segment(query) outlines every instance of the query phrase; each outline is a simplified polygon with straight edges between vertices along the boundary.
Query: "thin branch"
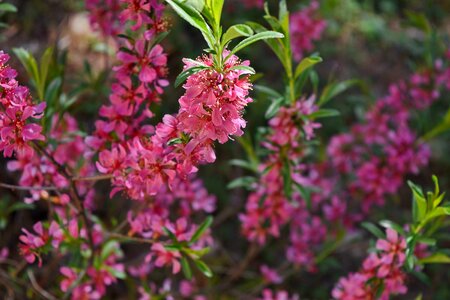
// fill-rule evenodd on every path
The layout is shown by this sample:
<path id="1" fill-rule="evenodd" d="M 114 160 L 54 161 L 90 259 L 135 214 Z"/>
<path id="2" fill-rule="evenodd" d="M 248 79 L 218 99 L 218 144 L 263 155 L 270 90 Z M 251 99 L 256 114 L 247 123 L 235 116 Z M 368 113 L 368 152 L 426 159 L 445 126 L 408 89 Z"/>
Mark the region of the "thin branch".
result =
<path id="1" fill-rule="evenodd" d="M 220 289 L 225 290 L 230 287 L 231 284 L 241 278 L 243 274 L 248 267 L 249 265 L 252 261 L 258 254 L 261 250 L 261 248 L 257 244 L 253 243 L 248 250 L 245 257 L 244 258 L 241 262 L 234 270 L 235 270 L 224 282 Z"/>
<path id="2" fill-rule="evenodd" d="M 72 180 L 75 181 L 95 181 L 108 180 L 113 178 L 113 176 L 111 175 L 94 175 L 96 176 L 80 177 L 73 177 Z"/>
<path id="3" fill-rule="evenodd" d="M 123 235 L 118 233 L 110 232 L 111 233 L 106 233 L 106 236 L 110 238 L 116 239 L 124 241 L 129 241 L 139 243 L 154 244 L 155 242 L 155 240 L 128 236 L 127 235 Z"/>
<path id="4" fill-rule="evenodd" d="M 68 173 L 64 166 L 58 163 L 50 153 L 48 153 L 46 149 L 41 146 L 34 140 L 34 145 L 36 149 L 48 158 L 54 165 L 63 176 L 69 181 L 70 181 L 70 185 L 69 190 L 72 197 L 75 201 L 76 206 L 81 213 L 82 218 L 87 232 L 89 244 L 92 251 L 92 254 L 90 258 L 90 265 L 94 264 L 93 263 L 95 247 L 92 230 L 91 224 L 87 216 L 86 210 L 79 194 L 72 176 Z"/>
<path id="5" fill-rule="evenodd" d="M 39 285 L 36 280 L 32 271 L 28 269 L 27 273 L 31 283 L 35 290 L 42 296 L 46 299 L 51 300 L 57 300 L 57 298 L 45 290 L 41 287 Z"/>
<path id="6" fill-rule="evenodd" d="M 62 188 L 47 186 L 36 187 L 36 186 L 31 187 L 25 186 L 21 186 L 4 183 L 1 183 L 0 181 L 0 187 L 3 188 L 12 190 L 27 191 L 43 191 L 41 190 L 50 191 L 57 191 L 62 189 Z"/>

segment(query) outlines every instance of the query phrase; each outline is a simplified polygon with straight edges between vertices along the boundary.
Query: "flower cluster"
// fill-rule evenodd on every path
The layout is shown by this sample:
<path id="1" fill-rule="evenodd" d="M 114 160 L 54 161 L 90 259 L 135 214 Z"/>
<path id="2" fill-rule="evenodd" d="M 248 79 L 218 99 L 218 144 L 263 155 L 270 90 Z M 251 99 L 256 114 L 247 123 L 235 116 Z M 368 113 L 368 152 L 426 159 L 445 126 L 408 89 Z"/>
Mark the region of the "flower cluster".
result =
<path id="1" fill-rule="evenodd" d="M 52 120 L 52 124 L 47 137 L 56 143 L 47 145 L 45 151 L 49 156 L 46 155 L 18 156 L 16 160 L 9 161 L 7 165 L 9 171 L 21 171 L 20 184 L 27 187 L 35 187 L 36 189 L 30 191 L 31 197 L 26 197 L 24 202 L 29 203 L 44 199 L 58 205 L 66 205 L 70 200 L 69 194 L 65 193 L 52 194 L 47 191 L 38 189 L 38 187 L 44 187 L 53 186 L 62 190 L 68 188 L 70 184 L 70 180 L 59 170 L 59 166 L 63 165 L 70 169 L 70 173 L 80 176 L 86 176 L 94 174 L 94 168 L 90 161 L 82 159 L 84 153 L 89 149 L 84 142 L 82 137 L 78 135 L 79 129 L 76 119 L 68 114 L 64 114 L 63 117 L 54 116 Z M 81 194 L 85 196 L 85 202 L 92 204 L 94 193 L 89 183 L 79 183 L 77 185 Z"/>
<path id="2" fill-rule="evenodd" d="M 91 25 L 93 29 L 100 32 L 103 36 L 108 37 L 113 37 L 122 31 L 123 27 L 122 23 L 118 21 L 118 17 L 121 10 L 120 1 L 122 0 L 86 0 L 85 2 L 86 8 L 89 12 L 89 20 Z"/>
<path id="3" fill-rule="evenodd" d="M 60 283 L 61 291 L 69 293 L 70 291 L 71 299 L 100 299 L 105 295 L 107 287 L 118 281 L 118 278 L 125 279 L 125 266 L 121 263 L 117 262 L 123 255 L 117 243 L 105 240 L 103 236 L 102 229 L 98 226 L 94 226 L 93 235 L 94 244 L 97 248 L 103 246 L 102 253 L 95 265 L 87 267 L 85 274 L 83 269 L 72 267 L 64 266 L 60 268 L 60 272 L 63 278 Z M 86 243 L 87 237 L 87 232 L 83 229 L 80 230 L 76 222 L 71 221 L 68 228 L 69 233 L 64 242 L 69 244 L 72 240 L 75 244 L 78 238 L 84 242 L 79 246 L 81 251 L 88 248 Z"/>
<path id="4" fill-rule="evenodd" d="M 298 189 L 293 190 L 291 195 L 286 194 L 287 190 L 297 186 L 310 185 L 309 179 L 304 176 L 305 166 L 303 160 L 305 156 L 305 141 L 313 137 L 315 129 L 320 128 L 320 124 L 309 119 L 308 116 L 312 115 L 318 109 L 314 102 L 313 96 L 308 99 L 302 99 L 289 107 L 282 107 L 274 118 L 269 121 L 270 131 L 263 144 L 264 148 L 268 150 L 269 154 L 266 160 L 260 167 L 262 175 L 253 193 L 249 195 L 246 205 L 246 212 L 240 216 L 243 233 L 249 240 L 262 244 L 266 242 L 268 236 L 279 237 L 282 226 L 289 223 L 290 243 L 286 255 L 289 260 L 297 264 L 308 264 L 311 268 L 313 261 L 312 246 L 320 243 L 324 238 L 326 231 L 319 218 L 311 215 L 306 207 L 305 201 Z M 291 183 L 285 183 L 283 179 L 289 177 L 293 179 Z M 286 188 L 286 184 L 292 185 Z"/>
<path id="5" fill-rule="evenodd" d="M 289 293 L 286 291 L 280 290 L 282 291 L 273 291 L 269 289 L 264 289 L 262 293 L 262 297 L 258 298 L 260 300 L 298 300 L 300 299 L 298 295 L 295 295 L 289 296 Z"/>
<path id="6" fill-rule="evenodd" d="M 327 150 L 331 163 L 327 170 L 337 170 L 340 178 L 347 178 L 348 182 L 344 185 L 349 187 L 346 193 L 352 198 L 365 199 L 360 203 L 363 212 L 368 212 L 373 205 L 382 205 L 388 195 L 395 194 L 403 183 L 406 175 L 411 173 L 415 174 L 428 163 L 430 152 L 428 145 L 419 139 L 410 124 L 415 111 L 420 111 L 428 107 L 439 97 L 441 89 L 445 88 L 445 79 L 446 70 L 438 64 L 433 70 L 419 72 L 413 75 L 405 82 L 400 82 L 390 86 L 388 95 L 379 99 L 376 103 L 366 114 L 364 123 L 353 125 L 349 132 L 337 135 L 332 138 Z"/>
<path id="7" fill-rule="evenodd" d="M 46 106 L 45 102 L 34 104 L 30 94 L 28 88 L 20 85 L 16 80 L 17 72 L 8 65 L 9 55 L 0 50 L 0 151 L 3 151 L 4 157 L 11 157 L 14 152 L 19 156 L 25 158 L 33 157 L 34 151 L 30 142 L 46 140 L 42 133 L 42 126 L 35 123 L 30 122 L 30 119 L 38 119 L 43 116 L 43 112 Z"/>
<path id="8" fill-rule="evenodd" d="M 234 67 L 241 66 L 248 66 L 248 62 L 240 62 L 236 56 L 232 56 L 225 62 L 224 69 L 220 74 L 212 68 L 212 61 L 210 57 L 198 58 L 197 63 L 208 66 L 208 68 L 190 76 L 184 86 L 186 93 L 179 99 L 180 109 L 176 116 L 166 115 L 161 123 L 156 126 L 155 133 L 146 139 L 137 136 L 127 143 L 115 144 L 115 149 L 100 151 L 98 167 L 101 172 L 114 175 L 113 183 L 114 187 L 113 193 L 120 191 L 125 191 L 131 199 L 142 200 L 149 195 L 155 195 L 167 185 L 172 189 L 176 189 L 175 184 L 180 183 L 175 177 L 185 179 L 189 174 L 196 172 L 198 164 L 214 162 L 215 158 L 213 147 L 213 142 L 217 140 L 222 143 L 226 142 L 232 135 L 242 135 L 242 128 L 246 126 L 242 116 L 244 107 L 252 100 L 247 96 L 251 86 L 245 71 Z M 192 63 L 187 61 L 185 68 L 192 68 Z M 151 134 L 154 130 L 149 126 L 147 133 Z"/>
<path id="9" fill-rule="evenodd" d="M 364 260 L 362 268 L 359 272 L 351 274 L 347 277 L 340 279 L 338 283 L 332 292 L 333 298 L 343 300 L 374 299 L 381 289 L 380 295 L 377 299 L 385 300 L 390 299 L 391 295 L 405 294 L 407 290 L 405 283 L 406 276 L 402 269 L 405 259 L 406 242 L 403 237 L 399 237 L 397 232 L 392 229 L 388 228 L 386 232 L 386 239 L 379 239 L 376 244 L 377 253 L 372 253 Z"/>
<path id="10" fill-rule="evenodd" d="M 311 51 L 314 47 L 313 42 L 318 40 L 321 38 L 322 34 L 326 27 L 326 21 L 317 16 L 317 11 L 319 7 L 319 1 L 313 0 L 310 5 L 294 13 L 290 17 L 290 24 L 291 42 L 293 54 L 296 60 L 301 60 L 305 53 Z"/>
<path id="11" fill-rule="evenodd" d="M 42 261 L 40 253 L 44 247 L 50 245 L 53 247 L 57 248 L 61 242 L 63 237 L 63 233 L 59 226 L 55 221 L 51 223 L 48 229 L 44 229 L 43 225 L 40 221 L 33 226 L 34 234 L 23 228 L 24 235 L 19 236 L 19 240 L 23 243 L 19 245 L 21 255 L 25 258 L 28 263 L 33 263 L 37 257 L 40 266 L 42 265 Z"/>

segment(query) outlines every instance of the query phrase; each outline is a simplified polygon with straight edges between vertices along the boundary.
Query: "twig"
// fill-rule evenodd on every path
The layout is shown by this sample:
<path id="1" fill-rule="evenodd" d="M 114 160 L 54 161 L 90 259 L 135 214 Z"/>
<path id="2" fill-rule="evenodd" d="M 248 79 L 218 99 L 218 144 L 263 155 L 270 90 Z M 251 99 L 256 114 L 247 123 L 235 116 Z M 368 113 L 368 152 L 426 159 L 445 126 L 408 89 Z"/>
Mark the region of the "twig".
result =
<path id="1" fill-rule="evenodd" d="M 93 263 L 95 247 L 92 230 L 91 228 L 91 224 L 88 219 L 86 211 L 80 196 L 78 193 L 75 183 L 73 180 L 73 178 L 62 165 L 57 162 L 52 155 L 49 154 L 46 149 L 42 147 L 35 141 L 34 144 L 37 150 L 47 157 L 55 166 L 58 170 L 66 179 L 70 181 L 70 185 L 69 190 L 72 197 L 75 201 L 76 206 L 81 213 L 82 218 L 85 225 L 88 237 L 89 245 L 92 250 L 92 254 L 90 258 L 90 265 L 94 264 Z"/>
<path id="2" fill-rule="evenodd" d="M 134 237 L 123 235 L 118 233 L 110 232 L 111 233 L 106 233 L 106 236 L 110 238 L 118 239 L 124 241 L 129 241 L 139 243 L 155 244 L 155 240 L 151 239 L 149 239 Z"/>
<path id="3" fill-rule="evenodd" d="M 80 284 L 86 273 L 86 270 L 83 270 L 78 276 L 78 277 L 70 286 L 67 291 L 64 295 L 62 299 L 64 300 L 69 298 L 73 290 Z"/>
<path id="4" fill-rule="evenodd" d="M 36 280 L 32 271 L 28 269 L 27 273 L 31 283 L 35 290 L 42 296 L 46 299 L 53 300 L 57 300 L 57 298 L 45 290 L 41 287 L 39 285 Z"/>
<path id="5" fill-rule="evenodd" d="M 13 190 L 28 191 L 39 191 L 43 190 L 48 191 L 55 191 L 62 190 L 62 188 L 46 186 L 37 187 L 35 186 L 31 187 L 14 185 L 4 183 L 0 183 L 0 187 L 7 189 Z"/>
<path id="6" fill-rule="evenodd" d="M 262 249 L 256 245 L 258 244 L 252 244 L 248 250 L 246 255 L 242 262 L 237 266 L 235 270 L 223 284 L 221 288 L 221 290 L 225 290 L 226 289 L 234 282 L 240 278 L 251 262 L 257 255 L 260 251 Z"/>
<path id="7" fill-rule="evenodd" d="M 75 181 L 95 181 L 108 180 L 113 178 L 113 176 L 111 175 L 94 175 L 96 176 L 80 177 L 73 177 L 72 180 Z"/>

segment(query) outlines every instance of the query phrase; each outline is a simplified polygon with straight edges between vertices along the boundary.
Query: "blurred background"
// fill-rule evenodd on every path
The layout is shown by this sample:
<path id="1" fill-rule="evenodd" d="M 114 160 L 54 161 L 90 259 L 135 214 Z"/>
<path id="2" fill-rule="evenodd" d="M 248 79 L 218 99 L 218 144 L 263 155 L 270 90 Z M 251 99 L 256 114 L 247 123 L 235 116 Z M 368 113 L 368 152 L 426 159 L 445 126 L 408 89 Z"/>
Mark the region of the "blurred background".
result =
<path id="1" fill-rule="evenodd" d="M 320 79 L 319 86 L 325 86 L 328 82 L 351 79 L 363 80 L 364 85 L 350 89 L 329 105 L 342 113 L 339 117 L 325 120 L 319 138 L 325 142 L 331 135 L 345 131 L 363 116 L 363 112 L 379 97 L 387 93 L 390 84 L 407 77 L 420 66 L 429 64 L 433 52 L 438 51 L 430 40 L 430 36 L 444 44 L 450 45 L 450 0 L 324 0 L 320 2 L 319 14 L 327 21 L 327 27 L 322 39 L 315 44 L 315 50 L 324 60 L 316 69 Z M 90 133 L 97 118 L 99 107 L 108 100 L 111 67 L 114 63 L 115 50 L 111 42 L 92 31 L 83 1 L 77 0 L 14 0 L 5 2 L 14 4 L 18 11 L 0 14 L 0 22 L 8 25 L 0 29 L 0 49 L 9 52 L 16 47 L 23 47 L 38 57 L 51 45 L 55 47 L 61 60 L 67 60 L 65 89 L 77 91 L 78 100 L 71 107 L 71 112 L 80 122 L 83 131 Z M 213 165 L 203 167 L 200 173 L 209 191 L 219 198 L 218 212 L 231 207 L 238 209 L 244 205 L 245 192 L 241 190 L 230 191 L 226 187 L 231 180 L 244 174 L 242 169 L 234 168 L 228 164 L 229 159 L 244 157 L 244 152 L 237 142 L 217 146 L 218 161 Z M 166 16 L 171 20 L 171 34 L 163 43 L 169 58 L 169 78 L 172 83 L 182 68 L 181 58 L 186 57 L 194 58 L 200 54 L 201 35 L 170 13 Z M 418 176 L 409 179 L 429 187 L 431 173 L 439 176 L 442 190 L 450 191 L 450 134 L 446 133 L 430 142 L 433 153 L 430 167 Z M 283 86 L 280 74 L 284 71 L 268 47 L 261 43 L 244 51 L 240 56 L 244 59 L 250 59 L 257 72 L 261 74 L 257 81 L 266 82 L 279 89 Z M 40 214 L 39 210 L 2 210 L 0 205 L 0 247 L 17 245 L 17 237 L 21 227 L 31 226 Z M 338 264 L 331 260 L 322 266 L 324 279 L 317 276 L 308 283 L 308 276 L 302 276 L 303 283 L 299 284 L 299 276 L 293 276 L 287 284 L 299 288 L 299 293 L 307 297 L 324 299 L 338 277 Z M 439 265 L 432 273 L 431 286 L 418 281 L 410 285 L 411 293 L 401 299 L 409 299 L 420 290 L 425 290 L 426 299 L 450 299 L 450 269 Z M 225 26 L 246 21 L 264 23 L 262 8 L 244 5 L 245 1 L 227 0 L 223 20 Z M 238 218 L 226 216 L 223 221 L 226 226 L 219 226 L 217 235 L 223 236 L 222 244 L 233 253 L 245 253 L 246 243 L 235 243 L 235 234 L 240 231 Z M 270 101 L 254 92 L 255 103 L 245 112 L 248 123 L 247 134 L 266 124 L 264 114 Z M 382 216 L 400 221 L 409 216 L 410 203 L 400 199 L 410 199 L 410 193 L 406 184 L 393 208 L 372 215 L 373 220 L 377 220 Z M 434 127 L 447 111 L 450 101 L 450 95 L 446 95 L 446 103 L 436 105 L 414 126 L 421 135 Z M 178 105 L 177 100 L 182 91 L 170 85 L 163 96 L 161 107 L 155 106 L 156 115 L 152 123 L 159 122 L 162 114 L 177 112 Z M 7 205 L 19 196 L 17 192 L 0 190 L 1 205 Z M 288 2 L 290 11 L 294 12 L 307 5 L 309 1 L 295 0 Z M 0 181 L 9 182 L 16 180 L 13 174 L 0 169 Z M 15 56 L 10 62 L 22 75 L 26 74 Z M 362 244 L 360 249 L 352 250 L 363 259 L 367 244 Z M 341 263 L 346 263 L 346 249 L 340 249 L 336 259 L 342 258 Z M 117 210 L 111 202 L 104 205 L 105 214 Z M 269 6 L 275 10 L 279 1 L 269 0 Z M 18 77 L 23 84 L 28 83 L 26 78 Z M 0 161 L 1 169 L 5 166 L 4 161 Z M 356 269 L 356 264 L 345 269 Z M 310 286 L 323 287 L 311 290 Z"/>

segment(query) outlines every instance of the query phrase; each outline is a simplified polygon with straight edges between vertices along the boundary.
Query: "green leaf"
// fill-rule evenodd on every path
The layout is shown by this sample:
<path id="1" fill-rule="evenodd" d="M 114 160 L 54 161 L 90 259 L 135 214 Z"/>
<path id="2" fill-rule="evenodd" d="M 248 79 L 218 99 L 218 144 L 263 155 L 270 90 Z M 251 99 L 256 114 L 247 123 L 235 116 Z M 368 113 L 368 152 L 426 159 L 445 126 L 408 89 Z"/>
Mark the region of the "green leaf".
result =
<path id="1" fill-rule="evenodd" d="M 100 257 L 101 257 L 101 261 L 103 261 L 107 259 L 111 254 L 116 252 L 117 248 L 119 247 L 117 242 L 113 240 L 110 240 L 105 243 L 102 249 Z"/>
<path id="2" fill-rule="evenodd" d="M 27 73 L 30 78 L 34 83 L 36 88 L 38 88 L 40 80 L 39 75 L 37 63 L 35 59 L 28 51 L 23 48 L 13 48 L 13 51 L 20 61 L 24 67 Z"/>
<path id="3" fill-rule="evenodd" d="M 6 209 L 7 214 L 11 213 L 15 211 L 23 210 L 28 209 L 33 209 L 35 206 L 33 204 L 29 204 L 21 202 L 16 202 L 10 206 Z"/>
<path id="4" fill-rule="evenodd" d="M 423 220 L 424 224 L 425 223 L 432 219 L 443 216 L 448 215 L 450 215 L 450 206 L 441 206 L 443 207 L 439 207 L 435 208 L 432 212 L 429 212 Z"/>
<path id="5" fill-rule="evenodd" d="M 257 167 L 254 166 L 251 162 L 243 160 L 237 159 L 233 159 L 229 161 L 230 166 L 231 165 L 236 166 L 247 169 L 251 171 L 255 172 L 257 171 Z"/>
<path id="6" fill-rule="evenodd" d="M 295 76 L 294 78 L 296 79 L 304 72 L 308 69 L 319 63 L 323 61 L 321 57 L 317 56 L 312 56 L 310 57 L 304 58 L 298 65 L 295 71 Z"/>
<path id="7" fill-rule="evenodd" d="M 410 11 L 408 12 L 406 12 L 406 14 L 410 22 L 417 28 L 423 30 L 425 33 L 430 34 L 432 31 L 431 27 L 432 28 L 425 15 L 421 13 L 417 13 Z"/>
<path id="8" fill-rule="evenodd" d="M 107 268 L 109 273 L 111 274 L 116 278 L 122 279 L 126 279 L 126 277 L 127 277 L 125 272 L 118 270 L 112 267 L 109 267 Z"/>
<path id="9" fill-rule="evenodd" d="M 434 194 L 435 196 L 439 195 L 440 191 L 439 185 L 439 181 L 436 175 L 432 175 L 432 179 L 434 184 L 435 189 Z"/>
<path id="10" fill-rule="evenodd" d="M 322 118 L 339 116 L 340 115 L 339 111 L 338 111 L 334 109 L 321 109 L 309 115 L 308 117 L 312 119 Z"/>
<path id="11" fill-rule="evenodd" d="M 430 279 L 429 278 L 425 273 L 416 271 L 414 270 L 412 270 L 408 272 L 411 273 L 413 275 L 423 283 L 429 286 L 431 283 Z"/>
<path id="12" fill-rule="evenodd" d="M 287 198 L 290 199 L 292 192 L 292 177 L 291 170 L 290 161 L 288 157 L 285 157 L 283 160 L 282 171 L 281 169 L 283 180 L 283 184 L 284 192 Z"/>
<path id="13" fill-rule="evenodd" d="M 425 237 L 418 237 L 417 240 L 418 243 L 422 243 L 427 245 L 430 246 L 435 246 L 437 242 L 436 239 Z"/>
<path id="14" fill-rule="evenodd" d="M 403 237 L 405 234 L 405 233 L 402 227 L 399 225 L 389 220 L 383 220 L 378 223 L 381 225 L 381 226 L 386 228 L 390 228 L 396 231 L 402 235 Z"/>
<path id="15" fill-rule="evenodd" d="M 17 12 L 17 8 L 13 5 L 9 3 L 0 3 L 0 11 L 7 12 Z"/>
<path id="16" fill-rule="evenodd" d="M 360 84 L 360 80 L 347 80 L 342 82 L 334 83 L 330 84 L 325 87 L 320 98 L 317 105 L 321 106 L 325 104 L 341 93 L 345 91 L 354 85 L 359 84 Z"/>
<path id="17" fill-rule="evenodd" d="M 167 143 L 168 146 L 171 146 L 177 144 L 182 144 L 183 142 L 184 141 L 180 138 L 174 138 L 170 140 Z"/>
<path id="18" fill-rule="evenodd" d="M 252 67 L 248 66 L 241 65 L 237 65 L 230 68 L 229 70 L 238 70 L 245 71 L 242 74 L 242 75 L 247 74 L 255 74 L 256 72 Z"/>
<path id="19" fill-rule="evenodd" d="M 238 24 L 232 26 L 227 30 L 223 36 L 222 40 L 222 44 L 223 46 L 227 44 L 230 41 L 236 38 L 241 37 L 248 37 L 252 35 L 253 35 L 253 31 L 251 27 L 247 25 L 243 24 Z"/>
<path id="20" fill-rule="evenodd" d="M 56 101 L 58 97 L 62 83 L 62 79 L 59 77 L 55 77 L 49 84 L 45 92 L 44 98 L 47 103 L 47 107 L 52 107 L 58 101 Z"/>
<path id="21" fill-rule="evenodd" d="M 367 222 L 364 222 L 360 225 L 367 230 L 375 236 L 380 239 L 384 239 L 385 238 L 385 234 L 375 225 L 371 223 Z"/>
<path id="22" fill-rule="evenodd" d="M 213 218 L 212 216 L 208 216 L 205 220 L 198 228 L 193 235 L 190 241 L 190 243 L 194 243 L 198 241 L 205 231 L 210 227 L 213 222 Z"/>
<path id="23" fill-rule="evenodd" d="M 192 271 L 188 261 L 185 257 L 182 257 L 181 260 L 181 264 L 184 275 L 186 278 L 186 279 L 190 280 L 192 277 Z"/>
<path id="24" fill-rule="evenodd" d="M 170 244 L 171 245 L 164 245 L 164 248 L 169 251 L 178 251 L 182 250 L 182 246 L 178 245 L 174 245 Z"/>
<path id="25" fill-rule="evenodd" d="M 283 44 L 280 40 L 276 39 L 269 39 L 264 42 L 270 47 L 284 67 L 284 68 L 288 68 L 290 64 L 290 59 L 292 58 L 287 59 L 285 53 L 285 49 Z M 253 28 L 254 31 L 258 33 L 265 32 L 267 31 L 267 28 L 257 23 L 253 22 L 246 22 L 249 26 Z"/>
<path id="26" fill-rule="evenodd" d="M 169 237 L 173 242 L 178 243 L 177 237 L 175 236 L 173 232 L 169 230 L 165 225 L 163 228 L 164 233 L 169 236 Z"/>
<path id="27" fill-rule="evenodd" d="M 254 90 L 255 90 L 263 94 L 268 96 L 269 97 L 277 99 L 278 98 L 283 98 L 283 96 L 275 90 L 265 86 L 259 85 L 255 85 L 253 86 Z"/>
<path id="28" fill-rule="evenodd" d="M 230 57 L 233 53 L 234 54 L 248 46 L 258 41 L 263 40 L 281 38 L 285 37 L 284 36 L 283 34 L 275 31 L 264 31 L 266 32 L 261 32 L 247 38 L 242 41 L 233 48 L 229 55 Z"/>
<path id="29" fill-rule="evenodd" d="M 40 94 L 41 100 L 44 100 L 44 95 L 47 79 L 48 72 L 52 61 L 53 55 L 53 47 L 48 47 L 42 56 L 40 62 L 40 84 L 38 88 L 38 93 Z"/>
<path id="30" fill-rule="evenodd" d="M 279 21 L 284 31 L 288 33 L 289 31 L 289 12 L 287 8 L 286 0 L 281 0 L 279 4 Z"/>
<path id="31" fill-rule="evenodd" d="M 306 187 L 302 186 L 302 185 L 295 181 L 293 181 L 295 186 L 300 193 L 302 198 L 304 199 L 306 203 L 306 208 L 307 206 L 308 210 L 311 210 L 312 206 L 311 197 L 311 190 Z"/>
<path id="32" fill-rule="evenodd" d="M 421 188 L 410 181 L 407 182 L 413 194 L 413 201 L 412 210 L 413 218 L 414 222 L 418 222 L 422 220 L 425 216 L 427 209 L 427 202 Z"/>
<path id="33" fill-rule="evenodd" d="M 185 247 L 185 248 L 182 249 L 182 251 L 194 260 L 200 259 L 203 256 L 210 252 L 210 248 L 209 247 L 203 248 L 199 250 L 195 250 L 191 249 Z"/>
<path id="34" fill-rule="evenodd" d="M 213 35 L 210 28 L 200 13 L 200 12 L 191 6 L 185 4 L 175 0 L 165 0 L 175 11 L 178 15 L 194 27 L 200 30 L 204 36 L 210 47 L 215 44 Z"/>
<path id="35" fill-rule="evenodd" d="M 191 59 L 189 58 L 185 58 L 184 57 L 183 62 L 188 62 L 195 66 L 201 66 L 206 68 L 210 68 L 211 67 L 206 64 L 200 61 Z"/>
<path id="36" fill-rule="evenodd" d="M 439 263 L 443 263 L 447 264 L 450 263 L 450 256 L 444 253 L 435 253 L 425 258 L 420 259 L 419 262 L 423 264 Z"/>
<path id="37" fill-rule="evenodd" d="M 203 261 L 199 260 L 194 260 L 194 263 L 198 269 L 199 270 L 203 273 L 206 277 L 211 278 L 213 275 L 212 271 L 210 269 Z"/>
<path id="38" fill-rule="evenodd" d="M 251 188 L 251 185 L 257 180 L 253 177 L 247 176 L 243 177 L 241 177 L 237 178 L 230 182 L 227 186 L 228 189 L 232 189 L 236 188 L 241 187 Z"/>
<path id="39" fill-rule="evenodd" d="M 281 97 L 279 98 L 274 100 L 270 105 L 267 110 L 265 114 L 266 119 L 270 119 L 275 116 L 278 112 L 281 106 L 283 105 L 284 99 L 285 98 Z"/>
<path id="40" fill-rule="evenodd" d="M 183 0 L 182 2 L 185 4 L 190 6 L 197 10 L 197 11 L 202 12 L 205 6 L 205 0 Z"/>
<path id="41" fill-rule="evenodd" d="M 196 67 L 192 67 L 185 70 L 179 74 L 175 81 L 175 87 L 177 87 L 181 84 L 190 76 L 201 71 L 209 68 L 210 67 L 198 66 Z"/>

